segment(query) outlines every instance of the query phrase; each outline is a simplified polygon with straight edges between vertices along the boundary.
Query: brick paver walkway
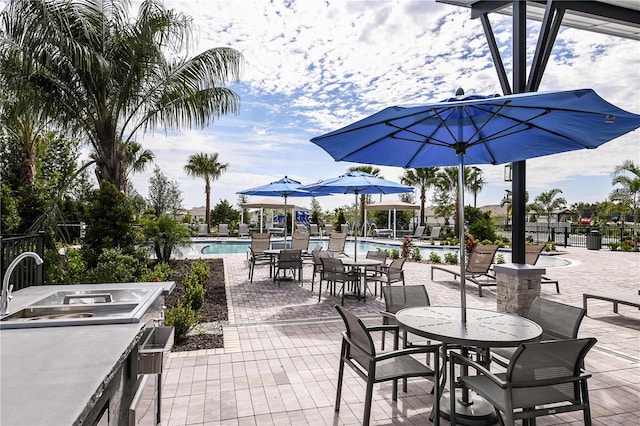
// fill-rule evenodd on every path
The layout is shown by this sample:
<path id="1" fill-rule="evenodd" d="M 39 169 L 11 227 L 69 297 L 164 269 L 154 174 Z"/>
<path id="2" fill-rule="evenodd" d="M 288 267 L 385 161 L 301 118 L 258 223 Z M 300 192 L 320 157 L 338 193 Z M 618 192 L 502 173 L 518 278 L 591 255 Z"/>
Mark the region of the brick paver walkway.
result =
<path id="1" fill-rule="evenodd" d="M 362 422 L 364 382 L 350 370 L 346 370 L 340 413 L 334 413 L 335 394 L 341 334 L 344 327 L 333 306 L 340 300 L 323 293 L 318 303 L 318 283 L 311 289 L 311 265 L 305 267 L 303 285 L 296 282 L 282 282 L 280 287 L 268 278 L 268 267 L 257 267 L 253 283 L 249 283 L 246 255 L 221 255 L 224 259 L 230 324 L 224 327 L 225 349 L 172 353 L 166 361 L 162 404 L 162 424 L 168 425 L 356 425 Z M 593 425 L 640 425 L 640 312 L 636 309 L 622 305 L 618 314 L 612 313 L 612 303 L 593 300 L 589 302 L 589 316 L 582 322 L 579 337 L 595 336 L 599 341 L 586 359 L 586 369 L 594 374 L 589 383 Z M 554 286 L 546 285 L 542 287 L 542 297 L 582 307 L 582 293 L 590 291 L 625 291 L 637 295 L 640 279 L 640 254 L 568 248 L 562 257 L 571 261 L 569 266 L 548 268 L 547 275 L 560 280 L 561 294 L 556 294 Z M 428 424 L 428 416 L 432 407 L 431 381 L 416 379 L 409 383 L 409 393 L 400 392 L 398 402 L 391 402 L 391 383 L 375 385 L 371 423 L 376 425 L 399 424 L 409 425 Z M 436 281 L 431 281 L 429 265 L 406 262 L 405 267 L 407 284 L 424 284 L 428 290 L 432 305 L 460 306 L 459 285 L 446 274 L 436 274 Z M 378 323 L 385 303 L 370 296 L 366 302 L 349 300 L 344 305 L 370 323 Z M 494 288 L 485 288 L 481 299 L 474 285 L 470 283 L 467 287 L 467 304 L 471 307 L 496 309 Z M 583 424 L 578 413 L 569 413 L 539 419 L 537 424 Z"/>

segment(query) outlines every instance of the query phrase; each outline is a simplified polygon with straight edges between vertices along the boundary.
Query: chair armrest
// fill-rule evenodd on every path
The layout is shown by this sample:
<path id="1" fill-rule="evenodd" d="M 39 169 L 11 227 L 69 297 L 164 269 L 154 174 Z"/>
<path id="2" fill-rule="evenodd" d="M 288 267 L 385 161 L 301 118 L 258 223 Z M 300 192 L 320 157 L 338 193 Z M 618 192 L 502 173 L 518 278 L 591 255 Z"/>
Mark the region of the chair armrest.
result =
<path id="1" fill-rule="evenodd" d="M 400 356 L 419 354 L 424 354 L 431 353 L 438 354 L 441 347 L 441 344 L 435 344 L 433 345 L 428 345 L 395 350 L 389 352 L 385 352 L 375 356 L 375 361 L 380 361 Z"/>
<path id="2" fill-rule="evenodd" d="M 373 326 L 367 327 L 367 330 L 371 332 L 372 331 L 382 331 L 395 332 L 395 333 L 399 332 L 399 326 L 395 325 L 375 325 L 377 326 Z"/>
<path id="3" fill-rule="evenodd" d="M 384 317 L 392 319 L 395 319 L 396 315 L 392 313 L 385 311 L 380 311 L 380 314 Z"/>
<path id="4" fill-rule="evenodd" d="M 459 354 L 454 352 L 450 352 L 451 369 L 453 369 L 456 363 L 460 365 L 465 365 L 475 369 L 476 371 L 481 373 L 502 388 L 509 387 L 508 383 L 495 375 L 489 370 L 483 366 Z"/>

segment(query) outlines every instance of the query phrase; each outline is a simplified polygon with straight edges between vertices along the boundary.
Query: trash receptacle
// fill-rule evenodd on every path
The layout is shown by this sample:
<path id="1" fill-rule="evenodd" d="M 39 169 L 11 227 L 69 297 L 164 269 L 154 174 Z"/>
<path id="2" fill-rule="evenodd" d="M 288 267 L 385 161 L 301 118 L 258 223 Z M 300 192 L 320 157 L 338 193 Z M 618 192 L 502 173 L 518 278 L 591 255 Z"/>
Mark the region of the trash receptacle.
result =
<path id="1" fill-rule="evenodd" d="M 592 230 L 590 234 L 588 235 L 587 236 L 587 249 L 592 250 L 600 250 L 602 241 L 602 238 L 598 230 Z"/>

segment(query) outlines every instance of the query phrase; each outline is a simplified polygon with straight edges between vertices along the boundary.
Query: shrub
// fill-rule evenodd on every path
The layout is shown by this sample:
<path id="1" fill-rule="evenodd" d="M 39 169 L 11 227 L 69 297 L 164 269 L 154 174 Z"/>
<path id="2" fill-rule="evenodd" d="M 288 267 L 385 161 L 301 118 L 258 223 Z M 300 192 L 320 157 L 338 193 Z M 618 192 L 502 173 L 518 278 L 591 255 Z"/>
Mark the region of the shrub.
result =
<path id="1" fill-rule="evenodd" d="M 610 250 L 615 251 L 617 250 L 620 245 L 620 243 L 616 242 L 612 242 L 608 244 L 610 248 Z"/>
<path id="2" fill-rule="evenodd" d="M 195 311 L 200 310 L 204 303 L 205 295 L 205 290 L 203 286 L 198 283 L 194 281 L 188 282 L 183 282 L 185 292 L 183 296 L 184 303 Z"/>
<path id="3" fill-rule="evenodd" d="M 151 269 L 145 267 L 142 272 L 140 276 L 139 281 L 144 282 L 156 282 L 167 281 L 171 275 L 172 271 L 170 265 L 164 262 L 158 263 Z"/>
<path id="4" fill-rule="evenodd" d="M 102 253 L 97 260 L 97 266 L 87 271 L 85 279 L 89 283 L 109 283 L 132 282 L 136 281 L 137 272 L 142 269 L 138 259 L 132 255 L 128 254 L 123 254 L 121 250 L 117 249 L 104 249 Z"/>
<path id="5" fill-rule="evenodd" d="M 405 236 L 401 247 L 401 256 L 404 258 L 410 257 L 412 249 L 412 241 L 411 237 L 407 236 Z"/>
<path id="6" fill-rule="evenodd" d="M 504 255 L 502 254 L 497 254 L 496 259 L 496 263 L 498 264 L 502 264 L 506 263 L 505 260 Z"/>
<path id="7" fill-rule="evenodd" d="M 442 260 L 440 256 L 435 252 L 431 252 L 429 258 L 430 262 L 433 263 L 438 264 L 442 263 Z"/>
<path id="8" fill-rule="evenodd" d="M 399 258 L 399 254 L 400 254 L 398 249 L 394 248 L 391 250 L 390 257 L 391 259 L 395 259 Z"/>
<path id="9" fill-rule="evenodd" d="M 162 261 L 168 261 L 174 249 L 179 246 L 184 246 L 190 242 L 190 233 L 188 227 L 167 215 L 162 215 L 157 219 L 153 218 L 144 218 L 141 221 L 146 242 L 146 245 L 152 247 L 157 260 Z"/>
<path id="10" fill-rule="evenodd" d="M 620 247 L 622 251 L 632 251 L 633 249 L 633 245 L 625 241 L 626 242 L 622 242 Z"/>
<path id="11" fill-rule="evenodd" d="M 210 269 L 209 263 L 203 260 L 195 260 L 191 265 L 190 271 L 190 275 L 194 276 L 197 282 L 205 288 L 209 281 Z"/>
<path id="12" fill-rule="evenodd" d="M 174 307 L 166 311 L 165 316 L 165 325 L 172 326 L 175 328 L 175 338 L 177 342 L 185 338 L 187 333 L 196 325 L 198 324 L 199 318 L 199 314 L 190 307 L 183 304 L 180 300 Z"/>
<path id="13" fill-rule="evenodd" d="M 413 252 L 413 256 L 412 259 L 417 262 L 420 262 L 422 259 L 421 253 L 419 248 L 416 247 Z"/>
<path id="14" fill-rule="evenodd" d="M 455 253 L 451 252 L 447 252 L 444 256 L 445 260 L 448 264 L 455 265 L 459 264 L 458 263 L 458 255 Z"/>

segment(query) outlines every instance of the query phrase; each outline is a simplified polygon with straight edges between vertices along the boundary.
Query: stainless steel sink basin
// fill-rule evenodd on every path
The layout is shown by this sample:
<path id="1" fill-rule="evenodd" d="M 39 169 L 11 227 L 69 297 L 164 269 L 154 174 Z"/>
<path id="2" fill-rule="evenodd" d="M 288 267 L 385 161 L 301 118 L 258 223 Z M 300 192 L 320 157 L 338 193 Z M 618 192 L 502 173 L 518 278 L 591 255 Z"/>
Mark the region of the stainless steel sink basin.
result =
<path id="1" fill-rule="evenodd" d="M 100 317 L 110 317 L 128 315 L 139 305 L 135 303 L 99 305 L 72 305 L 50 306 L 32 306 L 24 308 L 14 313 L 0 319 L 0 321 L 36 321 L 49 320 L 70 319 Z"/>
<path id="2" fill-rule="evenodd" d="M 0 329 L 84 325 L 130 323 L 138 323 L 149 308 L 163 292 L 163 287 L 133 287 L 84 289 L 55 291 L 26 306 L 19 308 L 0 319 Z"/>

